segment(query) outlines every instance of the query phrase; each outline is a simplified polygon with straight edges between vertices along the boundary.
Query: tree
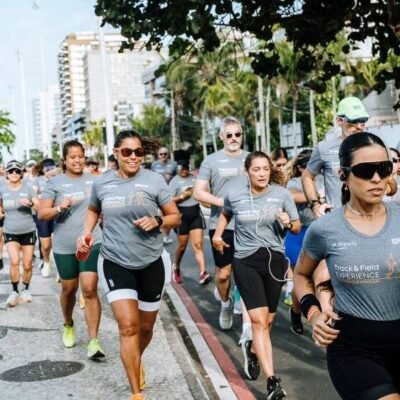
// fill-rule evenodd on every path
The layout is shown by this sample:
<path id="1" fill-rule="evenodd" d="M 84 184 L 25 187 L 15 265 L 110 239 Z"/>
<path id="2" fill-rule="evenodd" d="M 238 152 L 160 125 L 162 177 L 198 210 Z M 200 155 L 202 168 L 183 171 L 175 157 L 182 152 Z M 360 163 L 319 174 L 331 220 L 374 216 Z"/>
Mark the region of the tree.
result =
<path id="1" fill-rule="evenodd" d="M 8 152 L 10 152 L 10 147 L 14 144 L 16 139 L 14 134 L 13 133 L 10 128 L 11 125 L 15 123 L 9 118 L 9 113 L 5 111 L 0 110 L 0 145 L 5 146 Z"/>
<path id="2" fill-rule="evenodd" d="M 83 143 L 89 147 L 89 150 L 95 154 L 95 158 L 100 161 L 104 160 L 104 136 L 103 132 L 104 126 L 104 119 L 96 121 L 90 121 L 90 129 L 86 130 L 82 137 Z"/>
<path id="3" fill-rule="evenodd" d="M 391 54 L 400 55 L 400 3 L 395 0 L 269 0 L 236 0 L 213 0 L 191 1 L 171 0 L 167 2 L 132 0 L 97 0 L 94 13 L 103 18 L 103 24 L 108 23 L 121 30 L 122 35 L 127 38 L 121 47 L 132 49 L 138 39 L 145 39 L 147 49 L 163 47 L 166 35 L 172 39 L 168 41 L 171 56 L 177 57 L 190 51 L 196 54 L 217 49 L 223 40 L 235 38 L 242 39 L 243 34 L 263 42 L 268 52 L 255 52 L 250 55 L 254 72 L 258 75 L 272 77 L 277 75 L 281 65 L 281 61 L 273 38 L 274 28 L 278 25 L 284 29 L 288 41 L 293 44 L 293 52 L 302 54 L 298 65 L 304 72 L 309 73 L 315 70 L 317 64 L 321 64 L 319 48 L 325 47 L 336 40 L 338 32 L 344 32 L 348 43 L 342 48 L 346 54 L 359 43 L 371 37 L 371 52 L 383 65 Z M 324 58 L 318 79 L 318 91 L 323 92 L 325 88 L 324 83 L 328 81 L 340 71 L 333 53 L 327 53 Z M 400 88 L 400 68 L 389 67 L 377 74 L 375 89 L 381 91 L 385 88 L 387 80 L 394 79 L 396 88 Z M 224 34 L 221 39 L 221 30 Z"/>
<path id="4" fill-rule="evenodd" d="M 30 149 L 30 159 L 32 159 L 37 163 L 43 160 L 44 159 L 44 155 L 43 152 L 38 149 Z"/>
<path id="5" fill-rule="evenodd" d="M 153 104 L 149 104 L 144 106 L 141 118 L 135 118 L 131 119 L 132 128 L 140 133 L 145 136 L 153 136 L 161 138 L 163 142 L 167 142 L 169 139 L 169 126 L 168 119 L 165 114 L 165 108 Z"/>

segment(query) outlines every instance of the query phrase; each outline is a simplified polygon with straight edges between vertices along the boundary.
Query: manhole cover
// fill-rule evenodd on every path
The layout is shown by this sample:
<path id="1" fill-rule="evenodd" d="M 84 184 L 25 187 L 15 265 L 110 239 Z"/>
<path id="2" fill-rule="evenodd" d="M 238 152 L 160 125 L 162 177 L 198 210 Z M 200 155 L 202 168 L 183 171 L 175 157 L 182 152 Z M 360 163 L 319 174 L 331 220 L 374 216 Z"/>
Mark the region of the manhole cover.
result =
<path id="1" fill-rule="evenodd" d="M 0 376 L 1 380 L 12 382 L 25 382 L 40 381 L 64 377 L 74 374 L 80 371 L 84 368 L 84 364 L 77 362 L 44 360 L 44 361 L 33 362 L 22 366 L 5 371 Z"/>

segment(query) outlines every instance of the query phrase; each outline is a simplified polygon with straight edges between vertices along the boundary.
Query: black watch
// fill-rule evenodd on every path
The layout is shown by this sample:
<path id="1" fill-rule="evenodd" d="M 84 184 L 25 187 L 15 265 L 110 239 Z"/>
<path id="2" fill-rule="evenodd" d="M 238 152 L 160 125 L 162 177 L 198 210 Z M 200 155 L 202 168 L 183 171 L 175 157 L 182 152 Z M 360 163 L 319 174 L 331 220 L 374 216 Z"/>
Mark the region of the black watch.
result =
<path id="1" fill-rule="evenodd" d="M 322 205 L 321 204 L 321 202 L 319 200 L 313 199 L 315 200 L 311 200 L 309 203 L 309 206 L 312 210 L 313 208 L 316 204 Z"/>
<path id="2" fill-rule="evenodd" d="M 158 224 L 158 227 L 161 227 L 163 225 L 163 221 L 164 222 L 162 217 L 157 215 L 153 217 L 155 218 L 155 219 Z"/>

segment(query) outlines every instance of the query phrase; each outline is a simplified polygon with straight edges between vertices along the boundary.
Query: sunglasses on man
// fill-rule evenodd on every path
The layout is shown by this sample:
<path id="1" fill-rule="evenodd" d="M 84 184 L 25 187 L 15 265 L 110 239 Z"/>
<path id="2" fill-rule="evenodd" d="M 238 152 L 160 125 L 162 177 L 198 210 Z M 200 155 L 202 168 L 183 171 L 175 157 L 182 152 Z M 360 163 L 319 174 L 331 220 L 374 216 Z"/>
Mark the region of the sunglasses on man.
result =
<path id="1" fill-rule="evenodd" d="M 162 156 L 166 156 L 169 154 L 166 152 L 164 153 L 160 153 L 157 155 Z"/>
<path id="2" fill-rule="evenodd" d="M 342 118 L 342 120 L 346 122 L 349 125 L 354 125 L 352 126 L 361 125 L 365 125 L 367 122 L 369 118 L 363 117 L 365 118 L 352 119 Z"/>
<path id="3" fill-rule="evenodd" d="M 381 179 L 388 178 L 386 177 L 390 176 L 393 170 L 393 163 L 388 160 L 387 161 L 375 162 L 369 162 L 361 163 L 354 165 L 350 167 L 340 167 L 347 177 L 351 171 L 355 176 L 361 179 L 368 180 L 372 179 L 377 172 Z"/>
<path id="4" fill-rule="evenodd" d="M 11 169 L 6 172 L 9 174 L 15 174 L 13 173 L 20 175 L 22 174 L 22 171 L 18 169 Z"/>
<path id="5" fill-rule="evenodd" d="M 135 154 L 136 157 L 143 157 L 144 153 L 144 149 L 141 147 L 139 147 L 135 149 L 127 148 L 121 148 L 117 150 L 121 153 L 121 155 L 124 157 L 129 157 L 133 154 Z"/>
<path id="6" fill-rule="evenodd" d="M 235 137 L 236 138 L 240 138 L 242 136 L 242 132 L 237 132 L 235 133 L 226 133 L 226 137 L 227 139 L 231 139 L 234 135 Z"/>

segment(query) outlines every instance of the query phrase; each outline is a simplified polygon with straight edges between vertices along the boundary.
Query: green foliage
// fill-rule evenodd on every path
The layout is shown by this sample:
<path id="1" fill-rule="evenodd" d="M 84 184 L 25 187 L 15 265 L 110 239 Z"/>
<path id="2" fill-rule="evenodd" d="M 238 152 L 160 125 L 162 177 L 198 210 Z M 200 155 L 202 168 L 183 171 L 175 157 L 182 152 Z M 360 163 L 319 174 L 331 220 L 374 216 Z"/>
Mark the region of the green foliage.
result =
<path id="1" fill-rule="evenodd" d="M 144 106 L 142 116 L 141 118 L 135 118 L 131 119 L 132 128 L 141 134 L 145 136 L 154 136 L 160 138 L 164 142 L 168 140 L 168 136 L 170 131 L 170 127 L 168 119 L 166 116 L 165 108 L 153 104 L 149 104 Z"/>
<path id="2" fill-rule="evenodd" d="M 38 163 L 44 159 L 44 155 L 43 152 L 38 149 L 30 149 L 29 154 L 30 152 L 30 159 L 32 159 Z"/>
<path id="3" fill-rule="evenodd" d="M 89 124 L 90 128 L 86 130 L 82 137 L 82 142 L 92 150 L 94 150 L 95 158 L 99 161 L 104 161 L 104 120 L 100 120 L 96 121 L 91 121 Z"/>
<path id="4" fill-rule="evenodd" d="M 14 123 L 9 117 L 9 113 L 5 111 L 0 110 L 0 145 L 4 146 L 7 150 L 9 152 L 12 145 L 15 143 L 16 139 L 14 134 L 13 133 L 10 128 L 13 123 L 14 125 Z"/>

